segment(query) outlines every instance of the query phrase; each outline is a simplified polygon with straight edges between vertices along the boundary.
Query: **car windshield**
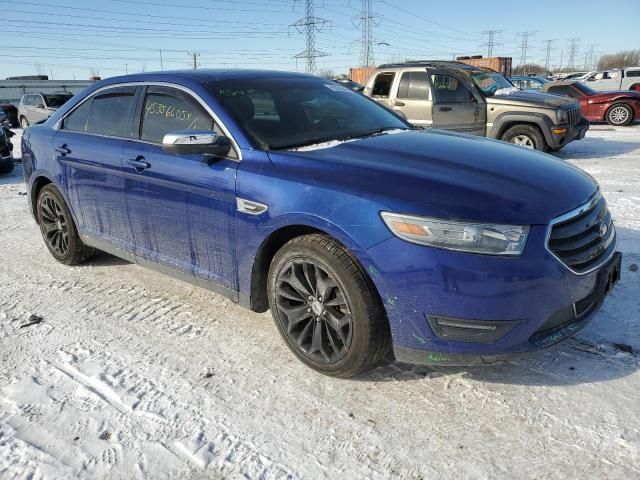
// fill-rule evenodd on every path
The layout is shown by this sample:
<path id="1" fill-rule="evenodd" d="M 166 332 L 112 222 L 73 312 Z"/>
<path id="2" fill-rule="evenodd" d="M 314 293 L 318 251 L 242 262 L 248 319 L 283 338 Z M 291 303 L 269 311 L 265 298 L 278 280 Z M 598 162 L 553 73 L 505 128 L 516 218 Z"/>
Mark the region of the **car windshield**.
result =
<path id="1" fill-rule="evenodd" d="M 47 107 L 54 108 L 58 108 L 68 101 L 73 96 L 70 94 L 46 94 L 44 96 Z"/>
<path id="2" fill-rule="evenodd" d="M 583 83 L 579 82 L 575 82 L 577 83 L 574 83 L 574 87 L 576 88 L 586 95 L 590 96 L 599 93 Z"/>
<path id="3" fill-rule="evenodd" d="M 278 78 L 241 79 L 217 81 L 207 85 L 236 121 L 261 148 L 274 150 L 296 148 L 336 140 L 345 140 L 379 134 L 387 130 L 410 129 L 410 125 L 377 103 L 333 81 L 305 77 L 293 78 Z"/>
<path id="4" fill-rule="evenodd" d="M 515 88 L 513 84 L 507 80 L 504 76 L 496 72 L 482 71 L 484 72 L 477 72 L 471 73 L 472 80 L 487 96 L 491 96 L 495 95 L 496 91 L 503 89 L 511 89 Z"/>

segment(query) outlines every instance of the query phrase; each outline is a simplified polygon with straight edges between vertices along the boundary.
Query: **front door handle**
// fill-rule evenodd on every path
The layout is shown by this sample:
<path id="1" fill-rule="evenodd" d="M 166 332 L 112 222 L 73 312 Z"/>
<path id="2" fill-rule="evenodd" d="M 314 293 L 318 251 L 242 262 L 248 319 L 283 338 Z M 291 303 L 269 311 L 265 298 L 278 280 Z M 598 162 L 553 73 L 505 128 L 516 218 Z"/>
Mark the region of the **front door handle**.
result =
<path id="1" fill-rule="evenodd" d="M 405 106 L 405 103 L 401 101 L 396 100 L 394 104 L 396 106 Z"/>
<path id="2" fill-rule="evenodd" d="M 130 165 L 139 173 L 141 173 L 145 170 L 151 167 L 150 163 L 146 162 L 143 156 L 139 156 L 135 159 L 130 159 L 126 162 Z"/>
<path id="3" fill-rule="evenodd" d="M 452 111 L 452 107 L 439 107 L 439 111 L 444 112 Z"/>
<path id="4" fill-rule="evenodd" d="M 61 155 L 62 156 L 70 155 L 71 151 L 67 146 L 67 144 L 63 144 L 63 145 L 55 147 L 55 151 Z"/>

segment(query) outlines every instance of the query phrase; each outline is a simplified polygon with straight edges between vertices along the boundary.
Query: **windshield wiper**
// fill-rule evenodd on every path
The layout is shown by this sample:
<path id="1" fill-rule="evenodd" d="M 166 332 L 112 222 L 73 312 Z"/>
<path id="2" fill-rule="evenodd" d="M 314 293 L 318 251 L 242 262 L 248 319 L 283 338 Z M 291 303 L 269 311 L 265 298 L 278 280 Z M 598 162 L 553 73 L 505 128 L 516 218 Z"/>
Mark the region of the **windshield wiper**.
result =
<path id="1" fill-rule="evenodd" d="M 370 130 L 343 135 L 334 135 L 291 144 L 270 146 L 270 150 L 284 150 L 320 144 L 332 141 L 343 141 L 373 136 L 378 135 L 390 130 L 411 130 L 407 127 L 397 127 L 382 127 Z"/>

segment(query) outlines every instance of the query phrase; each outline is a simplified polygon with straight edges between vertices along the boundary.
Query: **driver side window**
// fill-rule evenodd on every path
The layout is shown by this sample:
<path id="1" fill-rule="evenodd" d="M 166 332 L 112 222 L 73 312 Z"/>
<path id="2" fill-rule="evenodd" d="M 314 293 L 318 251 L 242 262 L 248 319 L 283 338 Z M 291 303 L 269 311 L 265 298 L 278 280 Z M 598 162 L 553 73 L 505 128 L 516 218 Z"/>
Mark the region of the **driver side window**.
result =
<path id="1" fill-rule="evenodd" d="M 464 85 L 457 78 L 450 75 L 438 74 L 431 75 L 436 103 L 468 103 L 472 102 L 473 96 L 469 89 Z"/>

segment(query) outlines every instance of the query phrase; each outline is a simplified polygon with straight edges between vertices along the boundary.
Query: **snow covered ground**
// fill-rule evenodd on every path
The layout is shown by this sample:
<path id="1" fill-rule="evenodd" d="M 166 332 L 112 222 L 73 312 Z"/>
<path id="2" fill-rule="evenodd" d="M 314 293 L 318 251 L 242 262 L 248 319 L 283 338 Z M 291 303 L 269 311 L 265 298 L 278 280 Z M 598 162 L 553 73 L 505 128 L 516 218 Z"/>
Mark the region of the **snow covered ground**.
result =
<path id="1" fill-rule="evenodd" d="M 640 479 L 640 272 L 630 270 L 631 264 L 640 264 L 640 124 L 628 128 L 592 127 L 585 140 L 572 143 L 558 155 L 588 171 L 599 180 L 617 224 L 624 261 L 623 277 L 594 321 L 578 335 L 555 348 L 500 366 L 477 368 L 430 368 L 391 364 L 355 380 L 336 380 L 313 373 L 293 358 L 280 339 L 269 315 L 250 313 L 219 296 L 103 254 L 85 266 L 69 268 L 56 263 L 48 253 L 26 206 L 21 169 L 0 179 L 0 293 L 0 479 L 85 478 L 173 478 L 330 479 L 546 478 Z"/>

